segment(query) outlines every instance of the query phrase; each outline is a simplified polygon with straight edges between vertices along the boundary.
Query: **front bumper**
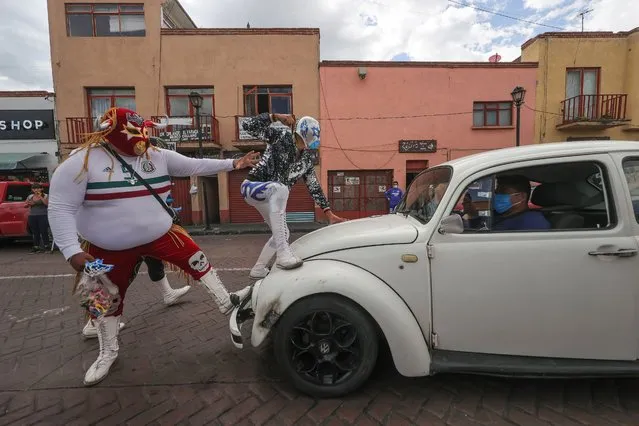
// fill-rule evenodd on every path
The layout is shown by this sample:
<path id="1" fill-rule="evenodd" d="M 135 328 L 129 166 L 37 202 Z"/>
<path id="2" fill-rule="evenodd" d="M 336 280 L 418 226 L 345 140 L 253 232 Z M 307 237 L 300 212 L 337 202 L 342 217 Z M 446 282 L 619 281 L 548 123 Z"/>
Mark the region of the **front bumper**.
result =
<path id="1" fill-rule="evenodd" d="M 245 322 L 253 318 L 254 318 L 254 308 L 257 297 L 257 293 L 262 280 L 260 280 L 253 285 L 249 293 L 239 305 L 233 309 L 229 319 L 229 327 L 231 336 L 231 340 L 234 346 L 239 349 L 242 349 L 244 345 L 244 339 L 242 335 L 242 327 Z"/>

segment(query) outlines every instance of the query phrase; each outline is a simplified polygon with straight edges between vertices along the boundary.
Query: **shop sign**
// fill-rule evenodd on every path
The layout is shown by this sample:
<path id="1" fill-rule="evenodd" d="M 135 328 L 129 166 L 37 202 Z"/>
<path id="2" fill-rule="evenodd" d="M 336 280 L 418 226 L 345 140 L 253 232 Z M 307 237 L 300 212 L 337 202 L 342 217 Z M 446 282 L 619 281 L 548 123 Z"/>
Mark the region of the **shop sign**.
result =
<path id="1" fill-rule="evenodd" d="M 0 110 L 0 140 L 36 140 L 55 139 L 55 130 L 53 110 Z"/>
<path id="2" fill-rule="evenodd" d="M 176 129 L 169 132 L 160 132 L 160 137 L 166 142 L 199 142 L 198 130 L 191 128 L 183 128 L 181 129 Z M 210 126 L 203 126 L 201 131 L 202 135 L 202 141 L 211 141 L 211 130 Z"/>
<path id="3" fill-rule="evenodd" d="M 433 153 L 437 151 L 437 140 L 399 140 L 399 153 Z"/>

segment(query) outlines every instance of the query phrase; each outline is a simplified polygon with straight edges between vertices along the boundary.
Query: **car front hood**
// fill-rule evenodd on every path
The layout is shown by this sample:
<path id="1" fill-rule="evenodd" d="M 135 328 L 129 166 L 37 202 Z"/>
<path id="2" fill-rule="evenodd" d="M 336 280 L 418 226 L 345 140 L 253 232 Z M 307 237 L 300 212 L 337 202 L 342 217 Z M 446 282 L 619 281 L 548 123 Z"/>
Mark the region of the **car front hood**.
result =
<path id="1" fill-rule="evenodd" d="M 328 226 L 305 235 L 294 242 L 291 246 L 295 254 L 303 259 L 308 258 L 329 252 L 368 246 L 391 244 L 408 244 L 414 242 L 418 235 L 418 229 L 408 220 L 404 216 L 393 214 L 354 220 Z"/>

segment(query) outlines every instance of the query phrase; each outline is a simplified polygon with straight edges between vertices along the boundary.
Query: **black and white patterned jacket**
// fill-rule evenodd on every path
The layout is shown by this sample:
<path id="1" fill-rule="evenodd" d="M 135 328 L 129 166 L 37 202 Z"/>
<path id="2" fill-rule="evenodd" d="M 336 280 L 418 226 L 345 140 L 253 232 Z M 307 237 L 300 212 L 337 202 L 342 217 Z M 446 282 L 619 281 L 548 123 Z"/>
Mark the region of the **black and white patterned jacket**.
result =
<path id="1" fill-rule="evenodd" d="M 253 137 L 263 140 L 267 143 L 267 147 L 257 165 L 249 171 L 248 179 L 257 182 L 276 182 L 286 185 L 290 188 L 301 178 L 303 178 L 310 193 L 316 204 L 324 210 L 330 209 L 330 205 L 322 190 L 314 169 L 312 153 L 306 149 L 299 154 L 291 129 L 287 129 L 271 127 L 270 113 L 263 113 L 257 116 L 246 119 L 242 124 L 243 129 Z"/>

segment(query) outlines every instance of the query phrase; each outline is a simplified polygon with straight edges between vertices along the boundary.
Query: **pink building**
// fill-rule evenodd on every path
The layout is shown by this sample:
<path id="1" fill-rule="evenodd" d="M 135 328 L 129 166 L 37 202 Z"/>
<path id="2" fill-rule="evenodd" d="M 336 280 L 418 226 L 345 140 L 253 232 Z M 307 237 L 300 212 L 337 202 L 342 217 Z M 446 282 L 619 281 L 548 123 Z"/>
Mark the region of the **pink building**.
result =
<path id="1" fill-rule="evenodd" d="M 404 190 L 417 173 L 426 168 L 469 154 L 516 145 L 516 109 L 513 105 L 511 93 L 517 85 L 526 89 L 525 105 L 535 105 L 535 95 L 537 63 L 451 63 L 322 61 L 320 65 L 320 105 L 322 130 L 321 179 L 336 213 L 348 218 L 354 218 L 386 213 L 388 208 L 384 193 L 395 179 Z M 524 105 L 521 109 L 520 144 L 533 144 L 534 112 Z"/>

